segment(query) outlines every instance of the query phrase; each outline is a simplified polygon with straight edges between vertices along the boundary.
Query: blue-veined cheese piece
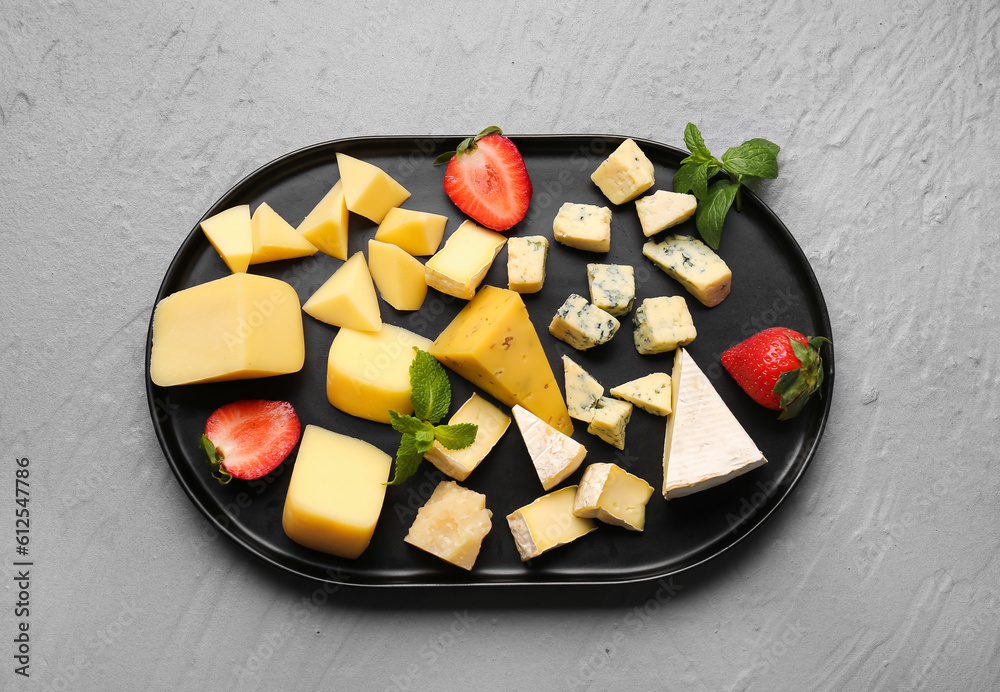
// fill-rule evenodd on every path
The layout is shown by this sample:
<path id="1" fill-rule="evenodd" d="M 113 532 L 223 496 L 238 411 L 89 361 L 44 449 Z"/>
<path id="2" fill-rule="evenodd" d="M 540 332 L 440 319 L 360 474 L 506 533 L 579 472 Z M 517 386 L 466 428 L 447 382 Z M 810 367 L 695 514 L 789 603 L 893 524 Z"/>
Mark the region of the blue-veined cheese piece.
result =
<path id="1" fill-rule="evenodd" d="M 642 531 L 644 527 L 645 507 L 652 495 L 653 489 L 645 480 L 629 473 L 613 463 L 595 463 L 587 467 L 580 482 L 573 509 L 575 515 L 579 517 L 595 518 L 605 523 L 620 526 L 633 531 Z"/>
<path id="2" fill-rule="evenodd" d="M 655 182 L 653 165 L 632 139 L 626 139 L 610 156 L 601 163 L 591 176 L 592 180 L 612 203 L 619 204 L 630 201 L 650 188 Z"/>
<path id="3" fill-rule="evenodd" d="M 614 316 L 624 315 L 631 311 L 635 296 L 634 268 L 629 265 L 597 264 L 588 264 L 587 269 L 591 303 Z"/>
<path id="4" fill-rule="evenodd" d="M 644 299 L 637 310 L 634 319 L 634 343 L 639 354 L 647 355 L 665 352 L 691 343 L 698 335 L 684 297 L 679 296 L 661 297 Z"/>
<path id="5" fill-rule="evenodd" d="M 633 409 L 632 403 L 608 397 L 602 397 L 594 408 L 593 416 L 588 426 L 588 432 L 596 436 L 620 450 L 624 449 L 625 443 L 625 431 Z"/>
<path id="6" fill-rule="evenodd" d="M 671 377 L 666 373 L 656 372 L 612 388 L 610 392 L 613 396 L 629 402 L 652 414 L 663 416 L 668 415 L 672 409 L 672 400 Z"/>
<path id="7" fill-rule="evenodd" d="M 694 215 L 697 207 L 697 200 L 694 195 L 661 190 L 653 194 L 637 199 L 635 203 L 638 216 L 643 233 L 647 237 L 686 221 Z"/>
<path id="8" fill-rule="evenodd" d="M 610 248 L 612 215 L 609 208 L 586 204 L 564 203 L 553 221 L 553 231 L 555 240 L 565 245 L 583 250 L 597 252 L 608 252 Z"/>
<path id="9" fill-rule="evenodd" d="M 514 405 L 512 412 L 536 472 L 545 490 L 551 489 L 579 468 L 587 452 L 585 447 L 568 436 L 551 427 L 538 417 L 519 405 Z"/>
<path id="10" fill-rule="evenodd" d="M 557 311 L 549 326 L 550 333 L 578 350 L 585 350 L 607 342 L 613 337 L 620 325 L 617 319 L 605 311 L 593 305 L 580 295 L 572 293 Z"/>
<path id="11" fill-rule="evenodd" d="M 543 236 L 510 237 L 507 242 L 508 256 L 508 288 L 519 293 L 534 293 L 541 290 L 545 279 L 545 270 L 548 246 L 548 240 Z"/>
<path id="12" fill-rule="evenodd" d="M 604 387 L 580 366 L 564 354 L 562 358 L 564 366 L 566 400 L 569 416 L 588 423 L 592 420 L 595 407 L 604 394 Z"/>
<path id="13" fill-rule="evenodd" d="M 727 297 L 730 291 L 732 276 L 731 270 L 720 257 L 701 241 L 685 235 L 671 235 L 659 242 L 649 241 L 643 245 L 643 254 L 670 276 L 682 284 L 695 298 L 708 307 L 714 307 Z"/>

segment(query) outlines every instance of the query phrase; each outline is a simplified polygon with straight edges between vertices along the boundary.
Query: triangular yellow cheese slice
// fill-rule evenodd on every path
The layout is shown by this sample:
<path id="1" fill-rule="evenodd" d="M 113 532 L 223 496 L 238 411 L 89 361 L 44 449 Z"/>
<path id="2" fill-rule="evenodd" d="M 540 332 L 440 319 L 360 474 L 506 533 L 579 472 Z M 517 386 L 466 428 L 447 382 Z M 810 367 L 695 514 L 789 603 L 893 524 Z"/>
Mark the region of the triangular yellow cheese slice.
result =
<path id="1" fill-rule="evenodd" d="M 333 187 L 320 201 L 298 226 L 297 231 L 308 241 L 324 253 L 342 260 L 347 260 L 348 240 L 348 211 L 344 195 L 342 182 L 338 181 Z"/>
<path id="2" fill-rule="evenodd" d="M 279 260 L 297 258 L 314 255 L 318 249 L 300 234 L 266 203 L 262 203 L 255 210 L 251 219 L 251 229 L 253 245 L 253 254 L 250 259 L 250 264 L 255 264 Z"/>
<path id="3" fill-rule="evenodd" d="M 373 239 L 369 241 L 369 267 L 372 278 L 383 299 L 397 310 L 417 310 L 422 306 L 427 292 L 424 265 L 398 246 Z"/>
<path id="4" fill-rule="evenodd" d="M 233 273 L 246 272 L 253 252 L 253 246 L 249 205 L 240 205 L 221 212 L 201 222 L 201 228 L 210 242 Z"/>
<path id="5" fill-rule="evenodd" d="M 410 192 L 381 169 L 369 163 L 338 152 L 337 162 L 343 184 L 347 207 L 350 211 L 361 215 L 376 223 L 381 223 L 390 209 L 398 206 L 410 196 Z"/>
<path id="6" fill-rule="evenodd" d="M 335 326 L 345 327 L 359 331 L 379 331 L 382 326 L 379 307 L 375 290 L 363 253 L 358 252 L 343 264 L 303 305 L 303 310 L 316 319 Z"/>

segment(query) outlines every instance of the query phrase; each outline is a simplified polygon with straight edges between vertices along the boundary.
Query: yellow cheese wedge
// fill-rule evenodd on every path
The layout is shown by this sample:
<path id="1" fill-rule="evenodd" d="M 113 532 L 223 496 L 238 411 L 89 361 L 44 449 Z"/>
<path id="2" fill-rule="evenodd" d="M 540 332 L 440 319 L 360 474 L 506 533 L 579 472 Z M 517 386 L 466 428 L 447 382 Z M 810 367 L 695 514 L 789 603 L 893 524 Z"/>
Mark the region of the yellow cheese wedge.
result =
<path id="1" fill-rule="evenodd" d="M 396 245 L 413 256 L 433 255 L 440 246 L 447 220 L 446 216 L 396 207 L 389 210 L 376 231 L 375 240 Z"/>
<path id="2" fill-rule="evenodd" d="M 647 482 L 612 463 L 595 463 L 587 467 L 581 480 L 574 504 L 574 514 L 579 517 L 596 518 L 603 522 L 619 526 L 635 531 L 642 531 L 644 527 L 645 507 L 652 495 L 654 489 Z"/>
<path id="3" fill-rule="evenodd" d="M 376 223 L 381 223 L 390 209 L 398 206 L 410 196 L 410 192 L 381 169 L 369 163 L 338 152 L 337 161 L 348 209 Z"/>
<path id="4" fill-rule="evenodd" d="M 574 485 L 552 492 L 517 510 L 506 517 L 522 562 L 534 558 L 549 550 L 566 544 L 596 529 L 597 525 L 592 519 L 577 517 L 573 512 L 578 487 Z"/>
<path id="5" fill-rule="evenodd" d="M 349 414 L 370 420 L 386 423 L 390 423 L 389 408 L 406 415 L 413 412 L 410 396 L 409 367 L 415 357 L 414 346 L 425 351 L 432 345 L 430 340 L 401 328 L 384 324 L 379 332 L 364 332 L 343 328 L 337 333 L 330 348 L 327 373 L 327 398 L 332 405 Z"/>
<path id="6" fill-rule="evenodd" d="M 254 378 L 298 372 L 304 364 L 304 341 L 300 304 L 294 289 L 283 281 L 263 276 L 239 273 L 177 292 L 159 301 L 154 312 L 150 372 L 151 379 L 156 385 L 164 386 Z"/>
<path id="7" fill-rule="evenodd" d="M 468 219 L 450 236 L 444 247 L 428 260 L 425 266 L 426 280 L 427 285 L 449 295 L 464 299 L 472 298 L 495 258 L 506 242 L 506 236 L 491 230 L 483 228 Z"/>
<path id="8" fill-rule="evenodd" d="M 491 529 L 492 512 L 485 507 L 485 495 L 462 487 L 453 481 L 441 481 L 425 505 L 418 510 L 417 515 L 404 541 L 466 570 L 471 570 L 479 554 L 482 542 Z"/>
<path id="9" fill-rule="evenodd" d="M 253 245 L 249 205 L 241 205 L 221 212 L 201 222 L 201 228 L 210 242 L 233 273 L 246 272 L 253 254 Z"/>
<path id="10" fill-rule="evenodd" d="M 297 231 L 323 253 L 345 261 L 348 255 L 348 210 L 344 194 L 342 181 L 338 181 L 328 193 L 323 197 L 298 226 Z"/>
<path id="11" fill-rule="evenodd" d="M 255 264 L 280 260 L 311 256 L 317 252 L 317 248 L 300 234 L 266 203 L 261 203 L 251 216 L 251 228 L 253 251 L 249 264 Z"/>
<path id="12" fill-rule="evenodd" d="M 372 239 L 369 243 L 369 267 L 371 276 L 383 299 L 397 310 L 418 310 L 423 304 L 427 291 L 424 268 L 422 264 L 411 255 L 396 245 L 385 243 Z"/>
<path id="13" fill-rule="evenodd" d="M 486 457 L 506 431 L 510 423 L 510 418 L 499 409 L 474 392 L 472 397 L 464 403 L 450 419 L 448 424 L 470 423 L 478 426 L 476 437 L 472 445 L 461 450 L 449 450 L 436 441 L 431 449 L 423 456 L 445 474 L 463 482 L 469 475 Z"/>
<path id="14" fill-rule="evenodd" d="M 360 556 L 370 543 L 383 504 L 386 485 L 393 460 L 390 456 L 367 442 L 330 431 L 314 425 L 306 425 L 292 472 L 283 510 L 282 525 L 287 536 L 300 545 L 345 558 L 354 559 Z"/>
<path id="15" fill-rule="evenodd" d="M 378 331 L 382 325 L 379 307 L 373 282 L 362 252 L 358 252 L 340 267 L 304 304 L 303 310 L 313 317 L 328 324 L 364 331 Z"/>
<path id="16" fill-rule="evenodd" d="M 568 435 L 573 433 L 573 425 L 551 367 L 520 295 L 514 291 L 487 285 L 462 310 L 437 338 L 428 351 L 442 363 L 509 406 L 519 404 L 555 429 Z"/>

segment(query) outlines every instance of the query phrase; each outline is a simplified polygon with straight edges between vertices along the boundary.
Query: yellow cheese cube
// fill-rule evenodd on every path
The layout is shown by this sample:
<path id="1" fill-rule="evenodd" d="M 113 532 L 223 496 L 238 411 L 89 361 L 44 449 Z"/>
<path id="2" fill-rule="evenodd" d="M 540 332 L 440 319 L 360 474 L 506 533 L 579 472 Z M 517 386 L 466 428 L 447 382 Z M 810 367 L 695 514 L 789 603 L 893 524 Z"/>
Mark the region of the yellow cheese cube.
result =
<path id="1" fill-rule="evenodd" d="M 371 276 L 383 299 L 397 310 L 418 310 L 423 303 L 427 293 L 424 266 L 412 256 L 398 246 L 371 239 L 369 243 L 369 267 Z"/>
<path id="2" fill-rule="evenodd" d="M 376 231 L 375 239 L 398 246 L 413 256 L 433 255 L 437 250 L 442 240 L 447 220 L 446 216 L 396 207 L 389 210 Z"/>
<path id="3" fill-rule="evenodd" d="M 427 351 L 431 346 L 430 340 L 401 328 L 384 323 L 379 332 L 362 332 L 342 327 L 333 340 L 329 353 L 327 375 L 327 397 L 333 406 L 349 414 L 377 422 L 390 423 L 389 408 L 406 415 L 412 413 L 409 367 L 415 357 L 414 347 Z"/>
<path id="4" fill-rule="evenodd" d="M 519 293 L 534 293 L 540 291 L 544 283 L 548 244 L 548 240 L 543 236 L 527 236 L 525 237 L 513 237 L 508 240 L 508 288 Z"/>
<path id="5" fill-rule="evenodd" d="M 449 238 L 444 247 L 428 260 L 425 266 L 426 284 L 448 295 L 464 299 L 471 299 L 495 258 L 507 240 L 502 234 L 481 227 L 471 221 L 465 221 Z"/>
<path id="6" fill-rule="evenodd" d="M 543 496 L 507 516 L 508 523 L 522 561 L 527 561 L 549 550 L 566 544 L 596 529 L 597 525 L 593 520 L 576 516 L 573 512 L 577 491 L 577 485 L 566 487 Z"/>
<path id="7" fill-rule="evenodd" d="M 292 472 L 282 515 L 283 530 L 289 538 L 303 546 L 353 560 L 360 556 L 370 543 L 384 501 L 385 489 L 392 463 L 390 456 L 367 442 L 336 433 L 314 425 L 306 425 Z"/>
<path id="8" fill-rule="evenodd" d="M 442 363 L 509 406 L 519 404 L 559 431 L 571 435 L 573 426 L 564 401 L 540 341 L 520 295 L 514 291 L 486 285 L 463 309 L 438 337 L 428 351 Z"/>
<path id="9" fill-rule="evenodd" d="M 471 570 L 478 556 L 482 542 L 491 529 L 492 512 L 485 507 L 485 495 L 463 488 L 453 481 L 441 481 L 425 505 L 418 510 L 417 515 L 404 541 L 466 570 Z"/>
<path id="10" fill-rule="evenodd" d="M 645 507 L 653 493 L 653 488 L 644 480 L 627 472 L 615 464 L 609 463 L 596 463 L 588 466 L 584 472 L 574 503 L 574 514 L 579 517 L 596 518 L 603 522 L 619 526 L 635 531 L 642 531 L 644 527 Z"/>
<path id="11" fill-rule="evenodd" d="M 315 318 L 328 324 L 364 331 L 378 331 L 382 325 L 378 302 L 373 282 L 362 252 L 358 252 L 340 267 L 304 304 L 303 310 Z"/>
<path id="12" fill-rule="evenodd" d="M 344 194 L 342 181 L 338 181 L 331 189 L 316 205 L 298 226 L 297 231 L 307 240 L 324 253 L 342 260 L 346 260 L 348 251 L 348 210 Z"/>
<path id="13" fill-rule="evenodd" d="M 634 342 L 638 353 L 646 355 L 666 352 L 691 343 L 698 335 L 684 297 L 679 296 L 661 297 L 643 299 L 635 315 Z"/>
<path id="14" fill-rule="evenodd" d="M 263 276 L 240 273 L 176 292 L 160 301 L 154 311 L 150 372 L 153 383 L 162 386 L 254 378 L 298 372 L 304 364 L 304 341 L 300 304 L 294 289 L 283 281 Z"/>
<path id="15" fill-rule="evenodd" d="M 253 243 L 249 205 L 241 205 L 223 211 L 201 222 L 202 231 L 233 273 L 246 272 L 253 254 Z"/>
<path id="16" fill-rule="evenodd" d="M 603 161 L 591 176 L 592 180 L 612 203 L 621 204 L 633 199 L 654 185 L 654 166 L 632 139 L 626 139 L 607 159 Z"/>
<path id="17" fill-rule="evenodd" d="M 610 248 L 612 214 L 609 208 L 586 204 L 564 203 L 553 221 L 554 239 L 563 244 L 583 250 L 597 252 L 608 252 Z"/>
<path id="18" fill-rule="evenodd" d="M 510 423 L 510 418 L 499 409 L 474 392 L 470 399 L 466 401 L 450 419 L 448 424 L 470 423 L 478 426 L 476 437 L 472 445 L 461 450 L 449 450 L 436 441 L 431 449 L 423 457 L 436 466 L 439 470 L 457 480 L 464 481 L 469 475 L 486 457 L 506 431 Z"/>
<path id="19" fill-rule="evenodd" d="M 348 209 L 376 223 L 381 223 L 390 209 L 398 206 L 410 196 L 410 192 L 381 169 L 369 163 L 338 152 L 337 161 Z"/>
<path id="20" fill-rule="evenodd" d="M 648 237 L 661 231 L 679 224 L 693 216 L 697 207 L 697 200 L 693 195 L 660 190 L 653 194 L 637 199 L 635 203 L 640 224 L 644 235 Z"/>
<path id="21" fill-rule="evenodd" d="M 597 403 L 593 410 L 593 415 L 587 429 L 589 433 L 593 434 L 620 450 L 624 449 L 625 443 L 625 433 L 633 408 L 632 403 L 608 397 L 602 397 Z"/>
<path id="22" fill-rule="evenodd" d="M 253 254 L 250 259 L 250 264 L 256 264 L 279 260 L 311 256 L 317 252 L 317 248 L 300 234 L 266 203 L 261 203 L 251 216 L 251 228 L 253 248 Z"/>

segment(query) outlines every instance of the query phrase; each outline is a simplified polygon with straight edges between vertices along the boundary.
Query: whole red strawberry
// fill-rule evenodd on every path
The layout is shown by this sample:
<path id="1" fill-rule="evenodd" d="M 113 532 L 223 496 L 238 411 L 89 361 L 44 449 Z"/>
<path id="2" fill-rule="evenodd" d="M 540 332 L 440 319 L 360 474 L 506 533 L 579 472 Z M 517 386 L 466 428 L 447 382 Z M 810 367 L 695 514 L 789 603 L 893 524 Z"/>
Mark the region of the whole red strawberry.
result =
<path id="1" fill-rule="evenodd" d="M 208 464 L 214 477 L 222 484 L 227 484 L 233 477 L 248 480 L 260 478 L 276 468 L 288 455 L 299 441 L 300 433 L 300 422 L 292 404 L 282 401 L 254 400 L 244 400 L 231 403 L 217 409 L 208 419 L 200 443 L 208 456 Z"/>
<path id="2" fill-rule="evenodd" d="M 509 229 L 524 218 L 530 202 L 532 187 L 522 156 L 512 141 L 503 136 L 500 128 L 492 126 L 473 137 L 463 140 L 455 152 L 448 152 L 437 157 L 435 164 L 448 163 L 443 183 L 445 191 L 459 209 L 482 226 L 497 231 Z"/>
<path id="3" fill-rule="evenodd" d="M 820 353 L 821 343 L 830 341 L 824 337 L 805 337 L 800 333 L 783 326 L 766 329 L 725 351 L 721 357 L 722 364 L 739 385 L 758 403 L 769 408 L 782 411 L 778 420 L 794 418 L 800 412 L 810 396 L 821 387 L 824 375 Z"/>

